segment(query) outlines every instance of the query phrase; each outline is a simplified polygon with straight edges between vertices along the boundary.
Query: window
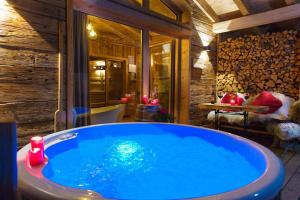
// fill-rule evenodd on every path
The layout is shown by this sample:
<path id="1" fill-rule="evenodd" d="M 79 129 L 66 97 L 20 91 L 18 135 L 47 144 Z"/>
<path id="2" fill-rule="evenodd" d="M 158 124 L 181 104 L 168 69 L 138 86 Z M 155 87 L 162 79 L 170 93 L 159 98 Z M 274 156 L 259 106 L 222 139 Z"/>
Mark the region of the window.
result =
<path id="1" fill-rule="evenodd" d="M 89 96 L 91 109 L 105 108 L 122 103 L 126 105 L 125 116 L 123 120 L 128 121 L 134 121 L 136 107 L 140 100 L 141 86 L 141 71 L 142 67 L 141 58 L 141 30 L 129 26 L 92 16 L 88 16 L 89 23 L 97 36 L 98 37 L 89 37 Z"/>
<path id="2" fill-rule="evenodd" d="M 173 107 L 173 91 L 174 86 L 172 77 L 174 77 L 174 72 L 173 74 L 174 69 L 173 60 L 174 55 L 173 46 L 173 38 L 163 35 L 158 34 L 150 31 L 150 59 L 151 63 L 150 72 L 150 89 L 151 97 L 159 99 L 159 102 L 162 107 L 172 113 Z"/>
<path id="3" fill-rule="evenodd" d="M 165 4 L 160 0 L 150 0 L 149 3 L 149 9 L 160 14 L 172 19 L 176 20 L 177 18 L 176 14 Z"/>
<path id="4" fill-rule="evenodd" d="M 143 3 L 143 0 L 115 0 L 116 2 L 121 3 L 126 5 L 127 4 L 128 5 L 137 6 L 141 7 Z"/>

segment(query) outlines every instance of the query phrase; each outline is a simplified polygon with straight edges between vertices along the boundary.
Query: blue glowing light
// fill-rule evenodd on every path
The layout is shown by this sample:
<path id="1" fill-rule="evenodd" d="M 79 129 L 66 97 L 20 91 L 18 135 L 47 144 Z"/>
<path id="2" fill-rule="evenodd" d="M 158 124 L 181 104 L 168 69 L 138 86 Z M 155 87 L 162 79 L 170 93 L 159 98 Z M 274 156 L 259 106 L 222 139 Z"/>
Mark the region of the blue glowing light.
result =
<path id="1" fill-rule="evenodd" d="M 122 168 L 127 170 L 130 172 L 136 170 L 144 166 L 144 158 L 145 156 L 144 149 L 141 145 L 134 141 L 128 140 L 125 141 L 116 141 L 116 142 L 112 144 L 112 148 L 109 149 L 107 153 L 107 157 L 106 162 L 109 166 L 109 167 L 118 168 Z"/>

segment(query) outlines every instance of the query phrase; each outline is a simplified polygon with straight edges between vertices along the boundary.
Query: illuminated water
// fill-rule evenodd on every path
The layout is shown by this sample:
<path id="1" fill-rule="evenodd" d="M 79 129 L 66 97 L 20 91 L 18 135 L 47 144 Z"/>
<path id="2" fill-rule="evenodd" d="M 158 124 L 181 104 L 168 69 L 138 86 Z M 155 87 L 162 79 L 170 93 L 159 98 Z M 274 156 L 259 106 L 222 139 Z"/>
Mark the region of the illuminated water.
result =
<path id="1" fill-rule="evenodd" d="M 63 142 L 58 145 L 50 147 L 46 151 L 50 161 L 43 171 L 44 175 L 52 181 L 66 186 L 94 190 L 106 198 L 123 199 L 177 199 L 206 196 L 226 192 L 246 185 L 258 178 L 262 172 L 237 151 L 229 150 L 219 145 L 211 144 L 194 133 L 207 134 L 203 131 L 175 128 L 171 126 L 171 128 L 158 125 L 133 125 L 128 127 L 114 127 L 96 128 L 79 134 L 77 139 Z M 94 136 L 84 139 L 84 134 L 90 134 Z M 186 135 L 183 131 L 190 131 Z"/>

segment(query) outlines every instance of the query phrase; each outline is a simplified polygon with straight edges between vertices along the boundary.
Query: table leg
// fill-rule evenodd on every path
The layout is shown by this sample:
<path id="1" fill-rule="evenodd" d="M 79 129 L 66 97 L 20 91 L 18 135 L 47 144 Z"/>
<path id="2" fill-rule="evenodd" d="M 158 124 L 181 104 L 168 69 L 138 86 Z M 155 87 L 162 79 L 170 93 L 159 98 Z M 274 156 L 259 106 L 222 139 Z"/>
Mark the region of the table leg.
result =
<path id="1" fill-rule="evenodd" d="M 248 112 L 246 111 L 243 112 L 244 118 L 244 129 L 247 130 L 248 116 Z"/>
<path id="2" fill-rule="evenodd" d="M 219 129 L 219 119 L 218 114 L 219 116 L 219 110 L 215 110 L 215 129 Z"/>

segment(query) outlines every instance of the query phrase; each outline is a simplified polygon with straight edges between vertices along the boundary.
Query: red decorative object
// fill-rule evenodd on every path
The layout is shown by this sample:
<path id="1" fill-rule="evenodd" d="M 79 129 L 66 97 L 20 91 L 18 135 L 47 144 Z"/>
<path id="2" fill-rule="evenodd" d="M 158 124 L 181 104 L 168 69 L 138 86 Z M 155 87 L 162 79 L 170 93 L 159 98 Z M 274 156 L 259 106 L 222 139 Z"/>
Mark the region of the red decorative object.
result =
<path id="1" fill-rule="evenodd" d="M 255 99 L 252 103 L 252 105 L 259 106 L 267 106 L 269 107 L 269 111 L 261 114 L 269 114 L 274 112 L 279 109 L 282 105 L 282 102 L 278 99 L 272 95 L 272 93 L 265 91 L 255 98 Z"/>
<path id="2" fill-rule="evenodd" d="M 30 165 L 32 166 L 36 166 L 44 163 L 44 142 L 43 138 L 39 136 L 34 136 L 36 137 L 32 137 L 30 141 L 31 147 L 31 148 L 28 153 Z"/>
<path id="3" fill-rule="evenodd" d="M 152 100 L 151 101 L 151 105 L 158 105 L 159 104 L 159 100 L 158 99 L 154 99 Z"/>
<path id="4" fill-rule="evenodd" d="M 127 99 L 129 103 L 132 99 L 132 95 L 130 94 L 125 94 L 126 99 L 127 97 Z"/>
<path id="5" fill-rule="evenodd" d="M 143 95 L 142 100 L 143 105 L 144 104 L 148 104 L 149 100 L 147 95 Z"/>
<path id="6" fill-rule="evenodd" d="M 228 93 L 226 93 L 221 100 L 221 103 L 228 104 L 230 104 L 230 101 L 233 100 L 231 99 L 236 100 L 237 96 L 236 94 Z"/>
<path id="7" fill-rule="evenodd" d="M 237 94 L 228 93 L 227 92 L 221 100 L 221 103 L 224 103 L 232 105 L 239 105 L 239 106 L 243 104 L 244 100 L 243 98 L 238 96 Z"/>
<path id="8" fill-rule="evenodd" d="M 235 99 L 231 99 L 230 101 L 230 105 L 232 105 L 232 106 L 236 104 L 236 103 Z"/>
<path id="9" fill-rule="evenodd" d="M 126 97 L 122 98 L 121 99 L 121 103 L 126 104 L 128 103 L 128 98 Z"/>
<path id="10" fill-rule="evenodd" d="M 244 100 L 242 97 L 238 97 L 238 95 L 236 99 L 235 102 L 236 100 L 236 105 L 242 106 L 241 105 L 243 104 Z"/>

